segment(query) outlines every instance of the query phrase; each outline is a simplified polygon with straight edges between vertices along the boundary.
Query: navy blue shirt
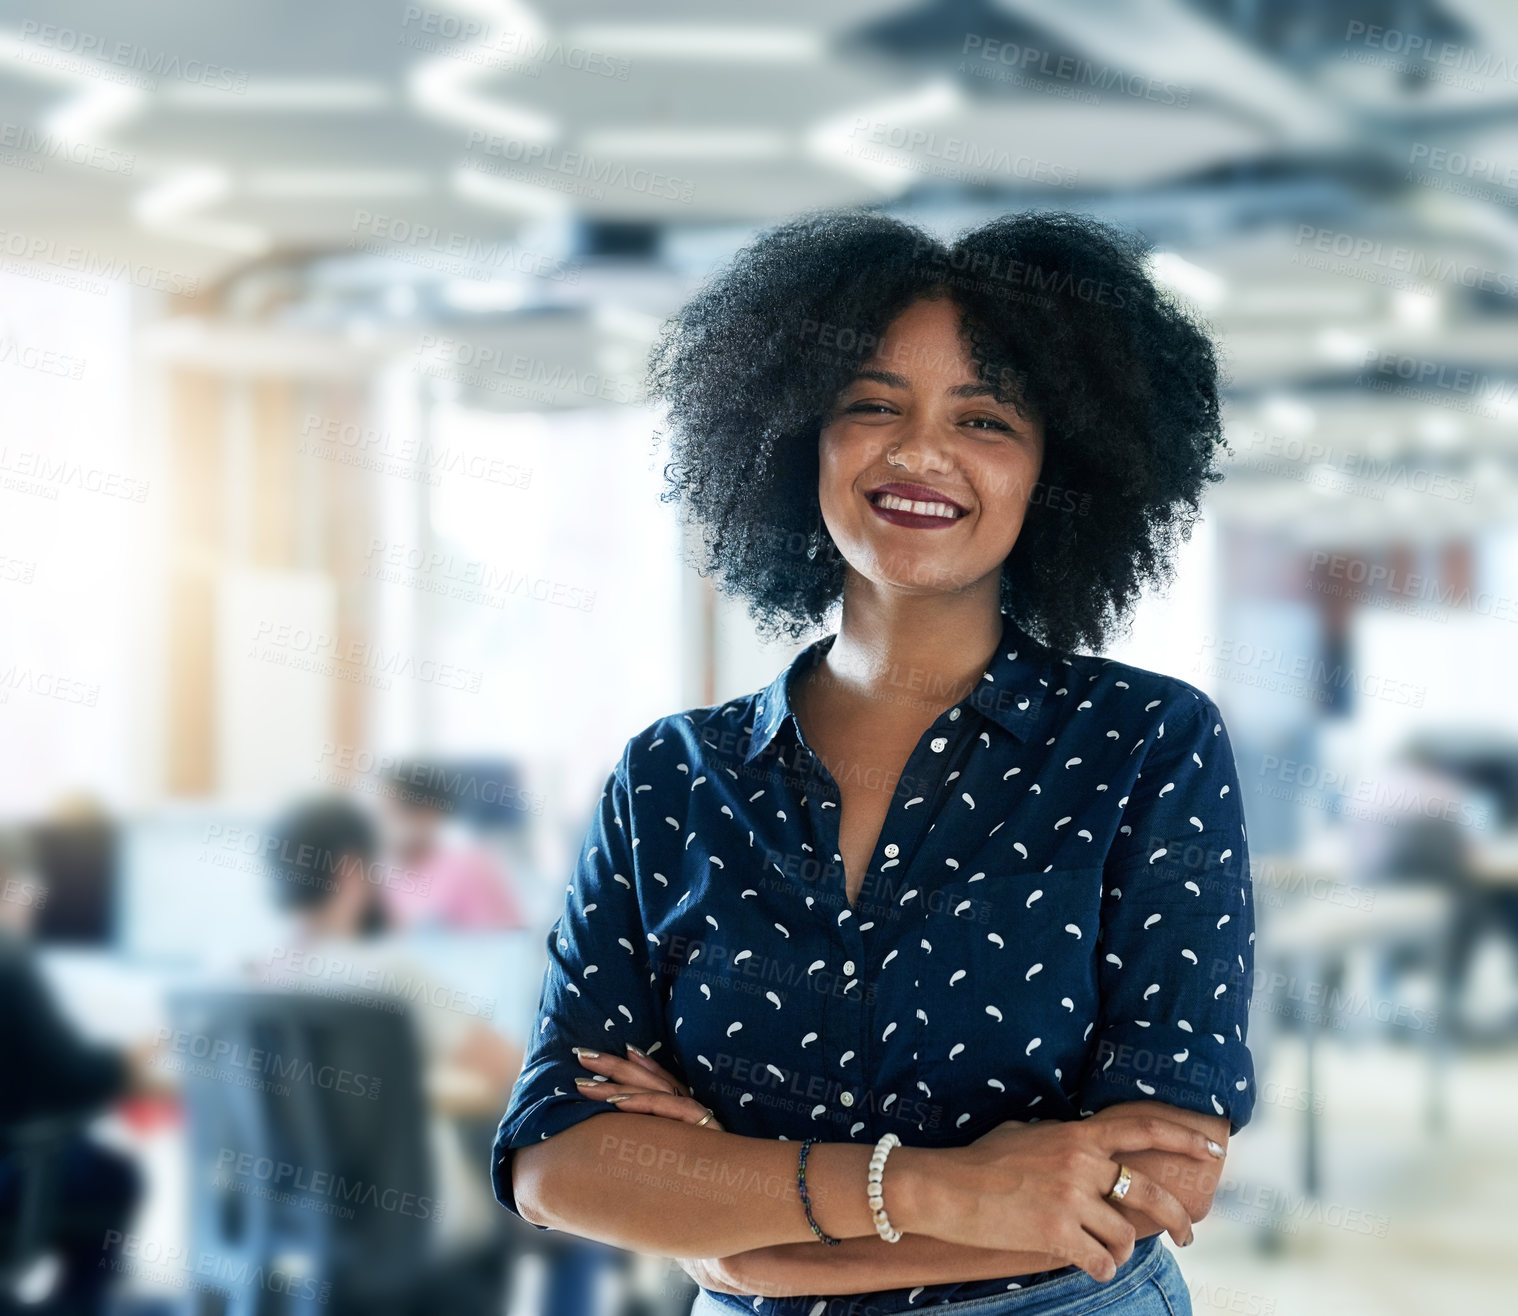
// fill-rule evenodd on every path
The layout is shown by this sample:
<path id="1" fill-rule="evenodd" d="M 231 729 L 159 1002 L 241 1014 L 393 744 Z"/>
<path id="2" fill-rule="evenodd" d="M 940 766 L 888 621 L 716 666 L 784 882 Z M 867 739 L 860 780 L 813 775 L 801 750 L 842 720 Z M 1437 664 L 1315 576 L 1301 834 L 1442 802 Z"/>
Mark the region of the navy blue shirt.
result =
<path id="1" fill-rule="evenodd" d="M 683 1080 L 730 1132 L 755 1137 L 872 1143 L 891 1130 L 912 1146 L 963 1146 L 1005 1120 L 1076 1119 L 1116 1103 L 1148 1099 L 1227 1118 L 1234 1133 L 1250 1119 L 1256 1088 L 1246 1037 L 1255 927 L 1241 795 L 1229 738 L 1215 703 L 1188 682 L 1100 657 L 1060 653 L 1036 642 L 1005 614 L 1000 646 L 979 684 L 924 732 L 901 772 L 857 901 L 849 905 L 838 846 L 839 784 L 805 744 L 789 698 L 795 676 L 832 646 L 832 633 L 808 645 L 761 692 L 661 718 L 632 737 L 607 779 L 559 919 L 548 935 L 549 963 L 524 1065 L 495 1141 L 496 1198 L 514 1211 L 508 1153 L 610 1109 L 576 1090 L 575 1045 L 617 1052 L 634 1043 Z M 867 1294 L 873 1313 L 996 1294 L 1074 1270 Z M 816 1300 L 717 1297 L 735 1309 L 803 1316 Z M 932 695 L 901 678 L 904 701 Z M 839 771 L 882 772 L 866 762 Z"/>

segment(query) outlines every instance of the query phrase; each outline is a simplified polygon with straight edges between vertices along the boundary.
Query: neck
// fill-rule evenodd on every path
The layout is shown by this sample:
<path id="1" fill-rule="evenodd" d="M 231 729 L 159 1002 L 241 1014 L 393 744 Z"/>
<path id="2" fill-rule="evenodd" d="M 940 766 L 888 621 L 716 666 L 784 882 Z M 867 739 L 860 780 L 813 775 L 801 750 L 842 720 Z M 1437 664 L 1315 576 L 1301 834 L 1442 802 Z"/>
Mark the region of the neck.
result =
<path id="1" fill-rule="evenodd" d="M 963 699 L 981 680 L 999 644 L 1003 622 L 999 606 L 999 575 L 989 576 L 989 584 L 958 593 L 911 594 L 879 589 L 861 578 L 856 586 L 851 573 L 850 587 L 845 589 L 840 629 L 821 661 L 819 675 L 838 692 L 855 699 L 871 701 L 881 708 L 933 716 Z"/>

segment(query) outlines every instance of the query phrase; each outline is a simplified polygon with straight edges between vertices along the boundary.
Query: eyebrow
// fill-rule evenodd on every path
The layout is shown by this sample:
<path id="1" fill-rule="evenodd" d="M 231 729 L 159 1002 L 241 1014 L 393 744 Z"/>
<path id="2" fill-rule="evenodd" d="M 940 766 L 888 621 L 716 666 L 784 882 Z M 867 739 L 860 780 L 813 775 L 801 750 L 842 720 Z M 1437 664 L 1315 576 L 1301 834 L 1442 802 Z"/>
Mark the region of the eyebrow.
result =
<path id="1" fill-rule="evenodd" d="M 878 369 L 865 369 L 859 371 L 851 382 L 872 381 L 891 387 L 907 390 L 911 389 L 911 383 L 906 377 L 895 372 Z M 965 398 L 988 397 L 996 401 L 1001 401 L 990 384 L 980 381 L 950 387 L 946 392 L 951 398 Z"/>

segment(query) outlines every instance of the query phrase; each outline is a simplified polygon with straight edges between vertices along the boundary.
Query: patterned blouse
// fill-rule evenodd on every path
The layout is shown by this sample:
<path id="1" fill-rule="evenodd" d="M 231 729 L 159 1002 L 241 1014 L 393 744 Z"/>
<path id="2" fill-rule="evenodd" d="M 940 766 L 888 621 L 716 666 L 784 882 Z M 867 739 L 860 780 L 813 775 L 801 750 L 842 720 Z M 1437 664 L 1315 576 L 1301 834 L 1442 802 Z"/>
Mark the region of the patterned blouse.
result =
<path id="1" fill-rule="evenodd" d="M 789 698 L 796 676 L 830 649 L 833 633 L 806 646 L 766 688 L 733 701 L 663 717 L 632 737 L 608 777 L 548 946 L 549 962 L 524 1066 L 497 1134 L 492 1177 L 498 1201 L 514 1211 L 509 1152 L 609 1109 L 577 1091 L 575 1045 L 617 1052 L 632 1042 L 681 1078 L 732 1134 L 870 1144 L 893 1130 L 910 1146 L 963 1146 L 1005 1120 L 1078 1119 L 1115 1103 L 1148 1099 L 1227 1118 L 1234 1133 L 1251 1118 L 1256 1085 L 1245 1033 L 1253 970 L 1254 919 L 1241 794 L 1228 735 L 1215 703 L 1188 682 L 1100 657 L 1061 653 L 1038 643 L 1004 613 L 1001 644 L 979 684 L 923 733 L 900 775 L 858 898 L 848 903 L 838 841 L 839 783 L 805 744 Z M 990 1295 L 1073 1272 L 1073 1266 L 1031 1275 L 861 1294 L 859 1307 L 883 1314 Z M 734 1310 L 806 1316 L 817 1301 L 712 1295 Z M 877 765 L 836 765 L 889 787 Z M 902 673 L 902 700 L 922 699 L 921 681 Z"/>

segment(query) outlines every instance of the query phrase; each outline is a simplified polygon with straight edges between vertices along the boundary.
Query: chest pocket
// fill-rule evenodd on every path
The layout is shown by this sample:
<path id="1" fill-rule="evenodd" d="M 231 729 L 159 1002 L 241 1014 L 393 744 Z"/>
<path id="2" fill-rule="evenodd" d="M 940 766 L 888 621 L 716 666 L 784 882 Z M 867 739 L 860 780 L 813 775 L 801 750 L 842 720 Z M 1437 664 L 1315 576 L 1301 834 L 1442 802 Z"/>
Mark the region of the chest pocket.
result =
<path id="1" fill-rule="evenodd" d="M 952 882 L 924 894 L 921 939 L 916 963 L 918 1096 L 938 1107 L 942 1127 L 981 1132 L 1002 1120 L 1066 1114 L 1062 1091 L 1071 1091 L 1088 1045 L 1086 1033 L 1097 1017 L 1097 955 L 1102 869 L 1093 867 Z"/>

